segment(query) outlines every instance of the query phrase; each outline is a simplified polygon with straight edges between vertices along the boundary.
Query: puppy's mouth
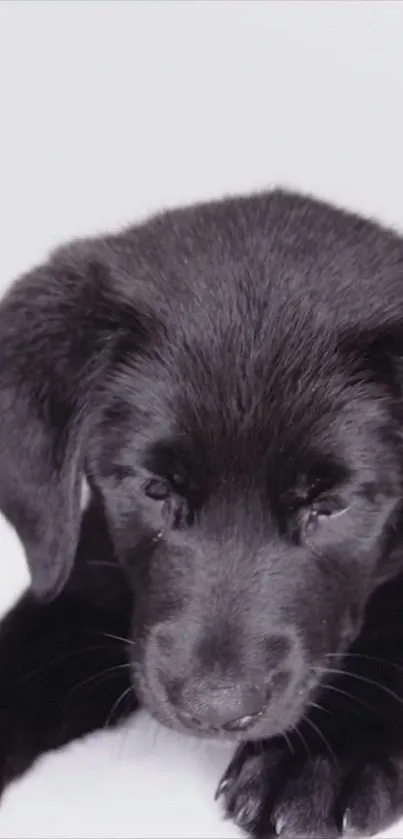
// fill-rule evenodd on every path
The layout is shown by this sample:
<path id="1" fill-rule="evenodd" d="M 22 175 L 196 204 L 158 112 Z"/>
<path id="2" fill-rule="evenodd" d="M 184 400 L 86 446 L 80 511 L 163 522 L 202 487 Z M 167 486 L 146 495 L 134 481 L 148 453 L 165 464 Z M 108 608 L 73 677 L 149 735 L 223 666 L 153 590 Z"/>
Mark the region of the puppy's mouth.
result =
<path id="1" fill-rule="evenodd" d="M 254 729 L 264 718 L 267 712 L 267 708 L 263 708 L 255 713 L 246 715 L 235 720 L 229 721 L 220 725 L 215 725 L 205 721 L 200 720 L 185 712 L 181 711 L 176 711 L 176 717 L 178 721 L 183 728 L 201 736 L 205 736 L 238 738 Z"/>
<path id="2" fill-rule="evenodd" d="M 316 672 L 310 671 L 305 680 L 288 695 L 278 698 L 275 703 L 268 703 L 255 712 L 224 723 L 216 724 L 207 719 L 199 718 L 172 705 L 160 691 L 154 691 L 152 686 L 136 668 L 135 689 L 150 714 L 160 723 L 172 729 L 205 739 L 236 741 L 271 739 L 293 730 L 299 725 L 312 707 L 322 688 L 322 684 Z"/>

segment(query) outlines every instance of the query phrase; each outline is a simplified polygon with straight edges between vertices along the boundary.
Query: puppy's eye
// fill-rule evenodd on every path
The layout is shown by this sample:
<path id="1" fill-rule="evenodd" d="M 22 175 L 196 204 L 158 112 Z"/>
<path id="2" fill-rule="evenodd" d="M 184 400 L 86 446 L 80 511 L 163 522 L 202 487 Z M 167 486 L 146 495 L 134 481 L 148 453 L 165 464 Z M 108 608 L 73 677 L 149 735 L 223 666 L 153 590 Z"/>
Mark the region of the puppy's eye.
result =
<path id="1" fill-rule="evenodd" d="M 332 496 L 325 496 L 313 502 L 312 509 L 318 517 L 329 517 L 342 512 L 345 508 L 343 504 L 339 498 Z"/>
<path id="2" fill-rule="evenodd" d="M 170 497 L 171 491 L 169 484 L 165 481 L 161 479 L 156 478 L 148 481 L 144 487 L 144 491 L 147 497 L 153 500 L 158 501 L 164 501 Z"/>
<path id="3" fill-rule="evenodd" d="M 325 497 L 316 500 L 306 512 L 304 518 L 304 526 L 305 536 L 312 536 L 316 531 L 321 522 L 340 515 L 348 508 L 343 504 L 339 498 L 330 496 Z"/>

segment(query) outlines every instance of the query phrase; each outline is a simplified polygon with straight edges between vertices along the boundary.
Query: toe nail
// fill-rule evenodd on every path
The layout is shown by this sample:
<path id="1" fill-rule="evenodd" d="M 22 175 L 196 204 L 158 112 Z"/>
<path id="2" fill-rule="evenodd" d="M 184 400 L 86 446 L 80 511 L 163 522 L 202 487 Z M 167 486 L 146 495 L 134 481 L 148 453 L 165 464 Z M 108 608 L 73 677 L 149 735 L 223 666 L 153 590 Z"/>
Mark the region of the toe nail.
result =
<path id="1" fill-rule="evenodd" d="M 274 825 L 274 831 L 276 835 L 276 836 L 280 836 L 284 829 L 286 822 L 285 817 L 283 816 L 279 816 Z"/>
<path id="2" fill-rule="evenodd" d="M 244 818 L 247 816 L 248 812 L 248 805 L 245 804 L 237 813 L 235 819 L 235 823 L 241 828 L 244 824 L 246 819 Z"/>
<path id="3" fill-rule="evenodd" d="M 227 778 L 223 778 L 220 782 L 215 793 L 214 800 L 217 801 L 222 794 L 223 794 L 229 783 L 228 779 Z"/>
<path id="4" fill-rule="evenodd" d="M 342 827 L 342 832 L 343 836 L 346 839 L 349 837 L 353 838 L 358 836 L 358 831 L 354 827 L 352 823 L 351 816 L 351 811 L 347 810 L 343 816 Z"/>

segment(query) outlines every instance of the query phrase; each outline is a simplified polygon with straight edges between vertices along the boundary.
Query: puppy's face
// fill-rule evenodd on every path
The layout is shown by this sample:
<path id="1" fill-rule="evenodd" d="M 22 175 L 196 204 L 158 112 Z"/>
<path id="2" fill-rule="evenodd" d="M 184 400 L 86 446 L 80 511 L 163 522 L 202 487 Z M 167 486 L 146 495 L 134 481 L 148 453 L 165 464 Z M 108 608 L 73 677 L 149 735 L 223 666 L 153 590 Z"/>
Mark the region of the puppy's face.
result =
<path id="1" fill-rule="evenodd" d="M 206 735 L 255 738 L 273 736 L 296 724 L 317 694 L 326 665 L 337 666 L 337 658 L 359 632 L 367 600 L 386 570 L 380 567 L 387 525 L 400 490 L 390 421 L 379 392 L 371 383 L 355 386 L 346 362 L 339 362 L 317 337 L 310 335 L 310 361 L 287 348 L 276 354 L 276 368 L 272 368 L 270 341 L 262 345 L 260 358 L 234 364 L 215 346 L 210 352 L 204 341 L 165 357 L 161 349 L 158 361 L 136 362 L 136 375 L 127 363 L 112 387 L 108 406 L 101 413 L 91 453 L 91 472 L 103 496 L 118 555 L 125 566 L 134 591 L 132 666 L 134 686 L 150 710 L 163 722 Z"/>
<path id="2" fill-rule="evenodd" d="M 133 590 L 133 685 L 155 715 L 171 725 L 204 733 L 253 738 L 276 735 L 295 724 L 315 699 L 329 655 L 333 663 L 358 633 L 372 591 L 399 568 L 390 544 L 402 495 L 401 463 L 403 322 L 401 271 L 403 252 L 401 241 L 371 225 L 309 200 L 279 192 L 171 213 L 116 236 L 67 248 L 16 284 L 0 307 L 0 507 L 18 532 L 26 550 L 35 593 L 42 597 L 57 597 L 72 571 L 80 530 L 80 487 L 86 473 L 107 517 L 117 556 L 124 566 Z"/>

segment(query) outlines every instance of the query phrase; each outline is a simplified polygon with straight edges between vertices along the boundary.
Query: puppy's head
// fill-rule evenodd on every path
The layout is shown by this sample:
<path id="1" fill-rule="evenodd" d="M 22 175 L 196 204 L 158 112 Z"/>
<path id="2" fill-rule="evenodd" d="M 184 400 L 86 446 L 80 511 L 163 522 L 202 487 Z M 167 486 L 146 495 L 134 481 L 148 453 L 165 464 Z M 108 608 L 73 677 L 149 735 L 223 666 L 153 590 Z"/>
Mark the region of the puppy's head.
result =
<path id="1" fill-rule="evenodd" d="M 275 735 L 296 724 L 314 698 L 328 655 L 339 656 L 359 633 L 370 594 L 399 567 L 387 562 L 402 495 L 400 399 L 396 337 L 379 327 L 354 329 L 339 321 L 329 288 L 329 317 L 286 278 L 283 255 L 253 243 L 258 223 L 255 212 L 244 249 L 238 250 L 245 228 L 229 205 L 225 213 L 218 207 L 212 228 L 201 211 L 198 228 L 190 211 L 115 240 L 62 253 L 53 263 L 18 283 L 3 303 L 0 319 L 2 355 L 0 422 L 1 506 L 25 543 L 34 588 L 40 596 L 56 596 L 69 576 L 79 535 L 81 479 L 86 474 L 103 506 L 116 553 L 124 565 L 133 590 L 133 683 L 150 710 L 165 723 L 199 732 L 251 738 Z M 287 274 L 298 278 L 301 262 L 293 256 Z"/>

